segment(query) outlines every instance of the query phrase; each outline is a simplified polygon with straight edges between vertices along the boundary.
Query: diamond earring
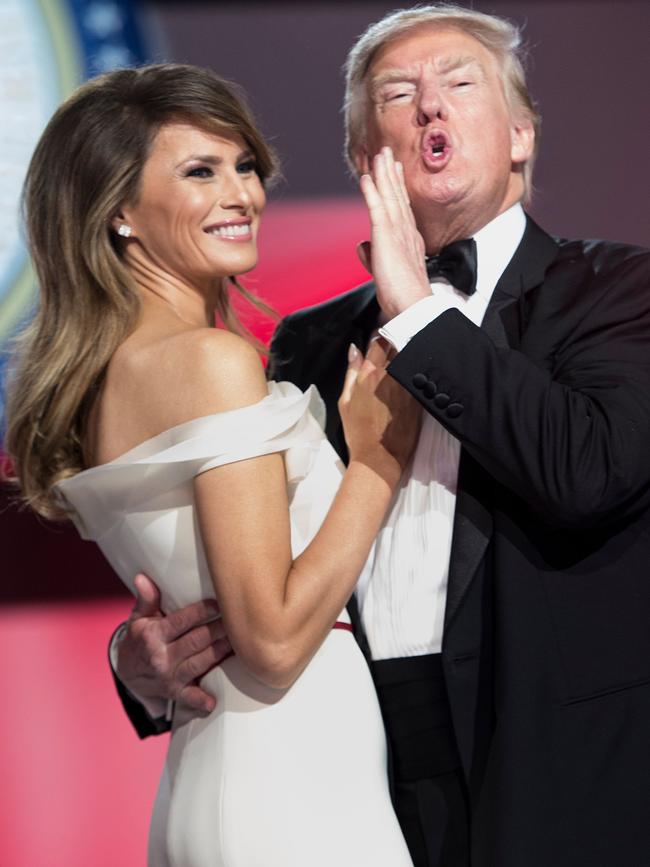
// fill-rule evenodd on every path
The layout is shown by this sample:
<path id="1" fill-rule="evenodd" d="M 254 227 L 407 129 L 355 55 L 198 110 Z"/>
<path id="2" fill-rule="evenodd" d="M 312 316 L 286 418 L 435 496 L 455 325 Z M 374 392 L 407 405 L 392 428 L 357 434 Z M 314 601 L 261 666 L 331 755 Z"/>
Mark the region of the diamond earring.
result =
<path id="1" fill-rule="evenodd" d="M 120 224 L 118 231 L 118 235 L 126 238 L 130 237 L 132 233 L 132 227 L 126 224 Z"/>

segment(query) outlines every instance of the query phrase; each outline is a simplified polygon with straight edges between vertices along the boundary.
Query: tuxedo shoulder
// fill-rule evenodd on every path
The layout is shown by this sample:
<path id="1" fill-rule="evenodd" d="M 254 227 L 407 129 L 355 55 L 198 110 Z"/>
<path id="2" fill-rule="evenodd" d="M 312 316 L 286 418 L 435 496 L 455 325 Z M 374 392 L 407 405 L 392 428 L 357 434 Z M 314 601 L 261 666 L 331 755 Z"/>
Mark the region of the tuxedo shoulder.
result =
<path id="1" fill-rule="evenodd" d="M 374 285 L 371 281 L 358 287 L 314 305 L 298 310 L 284 317 L 282 323 L 283 327 L 299 329 L 308 326 L 323 327 L 330 323 L 354 318 L 361 312 L 374 297 L 375 293 Z"/>
<path id="2" fill-rule="evenodd" d="M 580 259 L 588 265 L 595 275 L 617 271 L 645 271 L 650 277 L 650 250 L 637 245 L 594 239 L 578 239 L 572 240 L 560 238 L 555 238 L 559 248 L 558 261 L 571 263 Z"/>

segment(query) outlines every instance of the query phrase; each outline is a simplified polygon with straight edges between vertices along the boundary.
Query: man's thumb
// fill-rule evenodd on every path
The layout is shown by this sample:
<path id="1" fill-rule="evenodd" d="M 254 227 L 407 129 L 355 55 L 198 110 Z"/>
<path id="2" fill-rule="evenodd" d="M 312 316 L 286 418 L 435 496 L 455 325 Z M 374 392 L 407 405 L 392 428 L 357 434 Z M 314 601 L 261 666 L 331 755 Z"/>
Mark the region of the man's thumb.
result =
<path id="1" fill-rule="evenodd" d="M 140 573 L 135 576 L 134 582 L 136 593 L 136 601 L 131 615 L 131 619 L 135 619 L 139 617 L 151 617 L 160 614 L 160 593 L 156 585 L 145 573 Z"/>

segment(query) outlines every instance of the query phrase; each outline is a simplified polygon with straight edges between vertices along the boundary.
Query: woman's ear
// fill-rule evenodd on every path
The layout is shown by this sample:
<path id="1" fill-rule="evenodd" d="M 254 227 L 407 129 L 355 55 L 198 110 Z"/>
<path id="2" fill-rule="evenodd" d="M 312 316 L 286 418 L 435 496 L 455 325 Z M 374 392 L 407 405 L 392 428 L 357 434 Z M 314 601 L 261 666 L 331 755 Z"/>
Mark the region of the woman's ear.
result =
<path id="1" fill-rule="evenodd" d="M 111 226 L 114 232 L 121 237 L 128 238 L 133 235 L 133 228 L 123 212 L 119 211 L 110 221 Z"/>

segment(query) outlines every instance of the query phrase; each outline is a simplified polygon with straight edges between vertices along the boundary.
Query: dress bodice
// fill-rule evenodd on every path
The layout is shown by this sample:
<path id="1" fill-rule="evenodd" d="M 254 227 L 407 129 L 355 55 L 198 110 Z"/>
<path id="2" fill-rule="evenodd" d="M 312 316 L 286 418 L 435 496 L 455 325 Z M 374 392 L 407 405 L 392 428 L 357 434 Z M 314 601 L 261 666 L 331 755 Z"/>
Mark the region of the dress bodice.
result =
<path id="1" fill-rule="evenodd" d="M 276 452 L 284 452 L 290 508 L 292 555 L 296 558 L 317 532 L 336 492 L 343 472 L 342 464 L 323 433 L 324 406 L 314 386 L 303 392 L 290 383 L 270 383 L 268 396 L 251 406 L 198 418 L 165 431 L 110 462 L 81 472 L 57 485 L 57 491 L 83 538 L 95 540 L 121 579 L 133 591 L 133 578 L 140 570 L 151 576 L 161 589 L 163 609 L 169 611 L 214 594 L 194 513 L 193 480 L 196 475 L 222 465 Z"/>
<path id="2" fill-rule="evenodd" d="M 236 653 L 205 674 L 199 683 L 218 699 L 214 711 L 203 718 L 176 704 L 168 754 L 152 818 L 148 863 L 153 867 L 252 867 L 291 867 L 366 864 L 387 867 L 412 867 L 391 803 L 386 774 L 386 746 L 380 710 L 368 667 L 352 635 L 346 630 L 332 629 L 289 689 L 273 689 L 252 676 Z M 82 536 L 96 541 L 122 580 L 130 587 L 137 571 L 149 573 L 161 589 L 163 610 L 169 611 L 214 594 L 195 513 L 193 479 L 200 473 L 230 463 L 282 451 L 286 468 L 293 556 L 297 556 L 315 535 L 339 486 L 343 467 L 323 432 L 324 412 L 315 388 L 303 392 L 288 383 L 270 384 L 268 396 L 252 406 L 192 420 L 154 437 L 111 462 L 79 473 L 57 486 Z M 341 789 L 341 772 L 352 781 Z M 338 619 L 350 619 L 344 610 Z"/>

